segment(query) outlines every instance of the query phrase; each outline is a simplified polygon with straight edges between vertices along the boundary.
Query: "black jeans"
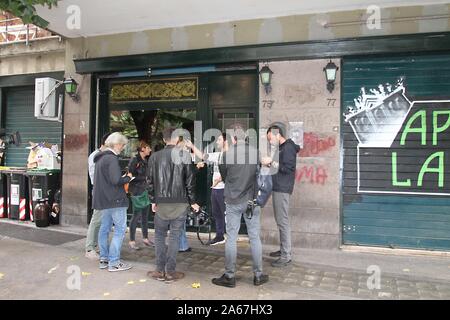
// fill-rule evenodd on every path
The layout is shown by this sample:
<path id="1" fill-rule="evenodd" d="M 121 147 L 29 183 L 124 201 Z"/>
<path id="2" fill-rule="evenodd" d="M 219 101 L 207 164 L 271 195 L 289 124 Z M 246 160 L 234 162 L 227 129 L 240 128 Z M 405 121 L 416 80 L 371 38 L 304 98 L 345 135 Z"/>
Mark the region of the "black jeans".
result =
<path id="1" fill-rule="evenodd" d="M 224 193 L 224 189 L 212 189 L 211 197 L 212 211 L 216 226 L 216 238 L 223 238 L 225 231 L 225 212 Z"/>
<path id="2" fill-rule="evenodd" d="M 132 218 L 130 222 L 130 241 L 135 241 L 136 228 L 140 218 L 141 218 L 141 227 L 144 240 L 148 238 L 148 214 L 150 206 L 140 210 L 135 210 L 135 211 Z"/>

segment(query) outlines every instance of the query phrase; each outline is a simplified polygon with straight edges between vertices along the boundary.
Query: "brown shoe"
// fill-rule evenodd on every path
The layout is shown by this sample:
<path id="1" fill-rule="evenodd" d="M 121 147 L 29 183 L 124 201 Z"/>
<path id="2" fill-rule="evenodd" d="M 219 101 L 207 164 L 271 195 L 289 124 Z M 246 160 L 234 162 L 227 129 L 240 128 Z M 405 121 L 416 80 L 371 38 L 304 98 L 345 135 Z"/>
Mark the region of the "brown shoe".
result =
<path id="1" fill-rule="evenodd" d="M 165 280 L 165 276 L 164 272 L 156 271 L 149 271 L 147 274 L 147 276 L 159 281 L 163 281 Z"/>
<path id="2" fill-rule="evenodd" d="M 165 277 L 165 281 L 166 283 L 170 283 L 181 279 L 185 277 L 185 274 L 182 272 L 178 272 L 174 271 L 176 272 L 170 272 L 166 273 Z"/>

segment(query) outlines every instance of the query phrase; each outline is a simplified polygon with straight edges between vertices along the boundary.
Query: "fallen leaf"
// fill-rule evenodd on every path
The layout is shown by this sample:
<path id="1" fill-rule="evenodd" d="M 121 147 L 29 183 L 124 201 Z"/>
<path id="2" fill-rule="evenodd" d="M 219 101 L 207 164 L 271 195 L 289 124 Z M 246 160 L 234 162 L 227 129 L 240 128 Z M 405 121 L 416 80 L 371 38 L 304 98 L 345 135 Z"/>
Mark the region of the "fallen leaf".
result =
<path id="1" fill-rule="evenodd" d="M 102 295 L 105 296 L 110 296 L 110 293 L 108 292 L 106 292 Z"/>
<path id="2" fill-rule="evenodd" d="M 143 283 L 147 281 L 146 279 L 140 279 L 139 282 Z"/>
<path id="3" fill-rule="evenodd" d="M 410 269 L 406 268 L 402 270 L 405 272 L 410 272 Z"/>
<path id="4" fill-rule="evenodd" d="M 4 274 L 2 273 L 0 273 L 0 280 L 2 280 L 4 276 Z"/>
<path id="5" fill-rule="evenodd" d="M 87 272 L 82 272 L 82 276 L 88 276 L 92 274 L 93 273 Z"/>
<path id="6" fill-rule="evenodd" d="M 70 257 L 70 261 L 74 261 L 79 259 L 79 257 Z"/>
<path id="7" fill-rule="evenodd" d="M 130 285 L 134 284 L 134 281 L 128 281 L 127 284 Z"/>
<path id="8" fill-rule="evenodd" d="M 196 282 L 198 283 L 192 283 L 192 288 L 200 288 L 200 283 Z"/>

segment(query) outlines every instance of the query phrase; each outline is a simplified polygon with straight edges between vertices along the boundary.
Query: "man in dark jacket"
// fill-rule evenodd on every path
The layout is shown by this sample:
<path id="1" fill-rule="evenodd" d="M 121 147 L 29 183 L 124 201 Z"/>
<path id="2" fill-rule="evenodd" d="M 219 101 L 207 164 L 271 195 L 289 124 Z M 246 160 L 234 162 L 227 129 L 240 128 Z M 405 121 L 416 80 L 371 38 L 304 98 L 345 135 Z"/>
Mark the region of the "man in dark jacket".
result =
<path id="1" fill-rule="evenodd" d="M 107 269 L 111 272 L 129 270 L 132 266 L 120 261 L 120 252 L 126 229 L 126 213 L 129 205 L 127 196 L 124 189 L 124 185 L 132 180 L 132 173 L 121 176 L 121 170 L 119 165 L 118 156 L 121 153 L 128 141 L 126 137 L 116 131 L 107 137 L 105 144 L 106 150 L 100 152 L 94 157 L 95 167 L 95 173 L 93 195 L 93 208 L 102 211 L 102 219 L 99 233 L 100 261 L 99 265 L 100 269 Z M 114 233 L 110 245 L 108 244 L 109 233 L 114 223 Z"/>
<path id="2" fill-rule="evenodd" d="M 184 273 L 176 271 L 176 259 L 179 247 L 180 234 L 186 220 L 189 206 L 198 212 L 199 208 L 195 201 L 195 178 L 191 155 L 177 146 L 179 139 L 174 133 L 174 128 L 166 128 L 163 132 L 163 138 L 166 145 L 164 149 L 155 153 L 150 157 L 148 165 L 148 185 L 149 195 L 152 205 L 152 211 L 156 213 L 154 218 L 155 238 L 156 270 L 147 274 L 153 278 L 168 283 L 184 278 Z M 168 247 L 166 245 L 167 232 L 170 228 L 170 233 Z"/>
<path id="3" fill-rule="evenodd" d="M 269 254 L 273 257 L 279 257 L 276 261 L 272 262 L 272 266 L 277 267 L 283 267 L 287 265 L 291 262 L 291 235 L 289 213 L 289 200 L 294 188 L 297 154 L 301 148 L 290 139 L 286 139 L 286 127 L 281 123 L 276 123 L 271 125 L 267 131 L 267 137 L 270 144 L 277 147 L 277 151 L 273 158 L 266 157 L 261 160 L 262 164 L 272 167 L 277 172 L 272 176 L 273 186 L 273 191 L 272 195 L 273 199 L 274 216 L 280 233 L 280 250 Z"/>
<path id="4" fill-rule="evenodd" d="M 235 287 L 235 279 L 237 250 L 236 245 L 242 217 L 244 215 L 246 225 L 249 238 L 253 260 L 254 285 L 258 286 L 266 283 L 269 279 L 268 275 L 263 275 L 262 252 L 262 248 L 260 236 L 260 207 L 255 207 L 252 211 L 247 209 L 249 205 L 252 205 L 257 193 L 256 176 L 258 155 L 255 147 L 245 142 L 246 135 L 241 126 L 237 124 L 230 130 L 226 131 L 232 136 L 233 146 L 223 154 L 222 159 L 223 162 L 219 165 L 219 169 L 222 179 L 225 183 L 225 187 L 224 194 L 226 206 L 226 228 L 228 237 L 225 247 L 225 272 L 221 277 L 212 279 L 212 283 L 216 285 L 228 287 Z"/>

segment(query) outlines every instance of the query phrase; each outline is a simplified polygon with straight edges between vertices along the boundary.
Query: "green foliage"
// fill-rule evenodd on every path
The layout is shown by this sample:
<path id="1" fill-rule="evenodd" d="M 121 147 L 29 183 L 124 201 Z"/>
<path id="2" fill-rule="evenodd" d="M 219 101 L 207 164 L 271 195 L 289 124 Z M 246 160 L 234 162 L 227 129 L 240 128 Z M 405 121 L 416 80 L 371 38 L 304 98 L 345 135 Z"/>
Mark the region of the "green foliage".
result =
<path id="1" fill-rule="evenodd" d="M 48 22 L 43 19 L 37 15 L 35 7 L 36 5 L 40 5 L 47 6 L 50 10 L 53 6 L 57 6 L 57 2 L 60 0 L 0 0 L 0 9 L 9 12 L 15 16 L 22 19 L 23 23 L 26 24 L 30 23 L 38 26 L 44 28 L 48 26 Z"/>

